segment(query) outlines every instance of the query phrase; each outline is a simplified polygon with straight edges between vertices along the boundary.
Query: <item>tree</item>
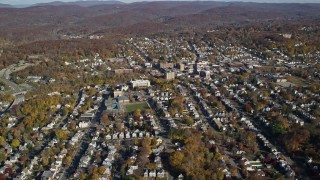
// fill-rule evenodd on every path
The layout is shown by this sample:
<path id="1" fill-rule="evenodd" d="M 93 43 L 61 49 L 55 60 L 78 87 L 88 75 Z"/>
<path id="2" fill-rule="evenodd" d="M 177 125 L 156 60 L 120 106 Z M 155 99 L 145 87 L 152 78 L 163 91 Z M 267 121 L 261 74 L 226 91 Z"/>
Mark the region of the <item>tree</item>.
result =
<path id="1" fill-rule="evenodd" d="M 179 95 L 176 97 L 172 100 L 171 100 L 169 109 L 167 110 L 169 111 L 171 115 L 175 115 L 177 113 L 182 113 L 184 106 L 183 101 L 184 103 L 184 97 L 181 95 Z"/>
<path id="2" fill-rule="evenodd" d="M 178 113 L 178 112 L 176 108 L 169 107 L 171 108 L 168 109 L 168 113 L 169 112 L 171 116 L 176 116 L 174 115 Z"/>
<path id="3" fill-rule="evenodd" d="M 254 132 L 250 131 L 245 131 L 239 135 L 243 137 L 243 142 L 242 142 L 250 151 L 251 152 L 255 153 L 258 149 L 257 141 L 256 138 L 256 134 Z"/>
<path id="4" fill-rule="evenodd" d="M 0 174 L 0 180 L 6 180 L 7 179 L 5 174 Z"/>
<path id="5" fill-rule="evenodd" d="M 283 140 L 286 148 L 289 152 L 296 152 L 300 150 L 303 145 L 303 144 L 307 143 L 310 137 L 310 133 L 307 129 L 303 128 L 301 129 L 293 129 L 291 133 L 287 134 Z"/>
<path id="6" fill-rule="evenodd" d="M 49 163 L 49 158 L 45 156 L 42 156 L 42 160 L 41 158 L 42 162 L 42 164 L 43 166 L 47 166 Z"/>
<path id="7" fill-rule="evenodd" d="M 185 123 L 189 126 L 193 125 L 194 124 L 194 120 L 190 117 L 188 115 L 185 119 Z"/>
<path id="8" fill-rule="evenodd" d="M 318 85 L 318 88 L 316 84 L 313 84 L 309 86 L 309 90 L 313 93 L 318 93 L 320 88 Z"/>
<path id="9" fill-rule="evenodd" d="M 152 112 L 152 110 L 150 109 L 146 109 L 144 112 L 144 114 L 151 114 Z"/>
<path id="10" fill-rule="evenodd" d="M 77 124 L 76 123 L 75 121 L 71 121 L 68 126 L 69 129 L 73 131 L 77 130 L 76 129 Z"/>
<path id="11" fill-rule="evenodd" d="M 8 144 L 7 143 L 4 137 L 0 136 L 0 146 L 4 147 Z"/>
<path id="12" fill-rule="evenodd" d="M 69 166 L 70 165 L 72 161 L 72 157 L 69 155 L 67 155 L 64 160 L 64 164 L 67 166 Z"/>
<path id="13" fill-rule="evenodd" d="M 98 169 L 98 173 L 101 175 L 102 173 L 103 175 L 105 171 L 105 167 L 104 166 L 100 166 Z"/>
<path id="14" fill-rule="evenodd" d="M 138 166 L 140 167 L 144 167 L 150 162 L 148 156 L 150 154 L 151 150 L 152 149 L 148 146 L 144 147 L 139 148 L 139 152 L 137 158 Z"/>
<path id="15" fill-rule="evenodd" d="M 218 148 L 209 148 L 205 146 L 202 141 L 202 134 L 197 131 L 192 131 L 188 132 L 190 133 L 184 140 L 184 149 L 180 151 L 175 151 L 170 155 L 169 159 L 169 163 L 171 167 L 177 174 L 181 173 L 185 174 L 185 177 L 192 179 L 218 179 L 223 178 L 222 168 L 217 161 L 221 160 L 222 156 L 219 152 Z"/>
<path id="16" fill-rule="evenodd" d="M 21 142 L 17 139 L 13 139 L 11 143 L 11 145 L 14 149 L 15 148 L 19 147 L 20 143 Z"/>
<path id="17" fill-rule="evenodd" d="M 150 147 L 151 143 L 151 139 L 149 138 L 144 138 L 143 140 L 142 138 L 141 145 L 143 147 Z"/>
<path id="18" fill-rule="evenodd" d="M 88 175 L 85 173 L 81 173 L 79 177 L 80 180 L 83 180 L 87 179 Z"/>
<path id="19" fill-rule="evenodd" d="M 7 158 L 6 153 L 4 151 L 0 151 L 0 162 L 5 161 Z"/>
<path id="20" fill-rule="evenodd" d="M 216 59 L 217 59 L 215 55 L 209 55 L 208 58 L 211 63 L 215 63 Z"/>
<path id="21" fill-rule="evenodd" d="M 136 118 L 140 118 L 141 114 L 141 110 L 140 109 L 136 109 L 134 112 L 134 117 Z"/>
<path id="22" fill-rule="evenodd" d="M 290 124 L 287 118 L 286 118 L 281 115 L 280 114 L 277 118 L 277 120 L 279 124 L 282 128 L 283 129 L 288 129 L 290 125 Z"/>
<path id="23" fill-rule="evenodd" d="M 66 107 L 63 107 L 62 110 L 62 116 L 66 116 L 70 111 L 70 109 Z"/>
<path id="24" fill-rule="evenodd" d="M 58 140 L 62 141 L 67 139 L 68 137 L 68 131 L 64 130 L 57 130 L 56 129 L 55 134 L 58 139 Z"/>
<path id="25" fill-rule="evenodd" d="M 107 126 L 111 125 L 111 122 L 109 118 L 109 114 L 106 112 L 105 111 L 102 115 L 101 120 L 100 118 L 100 123 L 105 126 Z"/>
<path id="26" fill-rule="evenodd" d="M 246 104 L 245 107 L 245 111 L 249 113 L 252 113 L 252 109 L 253 110 L 251 105 L 250 104 Z"/>
<path id="27" fill-rule="evenodd" d="M 115 123 L 115 124 L 117 131 L 122 131 L 124 128 L 124 126 L 122 122 L 119 121 Z"/>
<path id="28" fill-rule="evenodd" d="M 173 153 L 170 157 L 170 163 L 172 167 L 180 167 L 183 162 L 184 158 L 184 154 L 181 152 L 177 151 Z"/>

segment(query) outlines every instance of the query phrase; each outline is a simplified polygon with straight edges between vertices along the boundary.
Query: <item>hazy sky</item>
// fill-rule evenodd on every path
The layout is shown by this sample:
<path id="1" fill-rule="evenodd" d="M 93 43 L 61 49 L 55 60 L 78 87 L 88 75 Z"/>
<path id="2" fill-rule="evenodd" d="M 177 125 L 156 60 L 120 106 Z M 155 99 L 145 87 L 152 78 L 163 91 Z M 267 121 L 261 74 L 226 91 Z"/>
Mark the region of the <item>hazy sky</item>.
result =
<path id="1" fill-rule="evenodd" d="M 253 2 L 262 2 L 279 3 L 288 3 L 292 2 L 297 3 L 320 3 L 320 0 L 220 0 L 222 1 L 236 1 Z M 56 1 L 62 1 L 66 2 L 75 1 L 77 0 L 0 0 L 0 3 L 16 5 L 17 4 L 25 4 L 42 3 Z M 125 2 L 129 2 L 146 1 L 153 1 L 151 0 L 120 0 L 120 1 Z M 166 0 L 169 1 L 171 0 Z"/>

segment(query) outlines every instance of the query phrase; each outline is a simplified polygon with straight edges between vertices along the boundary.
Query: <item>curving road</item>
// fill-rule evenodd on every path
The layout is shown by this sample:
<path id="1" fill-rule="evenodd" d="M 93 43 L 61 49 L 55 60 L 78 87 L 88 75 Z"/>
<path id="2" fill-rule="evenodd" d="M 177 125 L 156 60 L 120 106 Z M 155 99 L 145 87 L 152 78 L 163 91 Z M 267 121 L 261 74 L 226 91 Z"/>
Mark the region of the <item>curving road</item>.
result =
<path id="1" fill-rule="evenodd" d="M 24 90 L 17 84 L 11 81 L 10 82 L 10 77 L 11 73 L 19 71 L 31 66 L 36 65 L 31 63 L 26 63 L 24 64 L 19 65 L 21 66 L 16 66 L 19 64 L 15 64 L 8 66 L 8 67 L 1 70 L 0 71 L 0 79 L 5 85 L 11 89 L 12 93 L 12 94 L 15 98 L 14 100 L 5 111 L 1 112 L 0 111 L 0 115 L 1 115 L 11 109 L 12 106 L 22 103 L 24 100 L 24 96 L 26 93 L 26 91 L 22 91 Z"/>

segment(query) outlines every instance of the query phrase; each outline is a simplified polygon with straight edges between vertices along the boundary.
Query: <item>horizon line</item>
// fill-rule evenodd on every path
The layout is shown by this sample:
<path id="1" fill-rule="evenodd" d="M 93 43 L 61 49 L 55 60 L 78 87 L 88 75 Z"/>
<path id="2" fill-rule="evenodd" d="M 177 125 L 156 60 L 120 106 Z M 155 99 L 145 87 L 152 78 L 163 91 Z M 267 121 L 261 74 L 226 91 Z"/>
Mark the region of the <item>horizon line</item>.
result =
<path id="1" fill-rule="evenodd" d="M 308 2 L 294 2 L 296 1 L 290 2 L 281 2 L 277 1 L 273 2 L 265 2 L 264 0 L 260 1 L 260 0 L 253 1 L 249 0 L 245 0 L 241 1 L 237 0 L 233 1 L 233 0 L 208 0 L 146 0 L 138 1 L 140 0 L 134 1 L 130 1 L 130 0 L 127 2 L 119 0 L 82 0 L 66 1 L 62 1 L 57 0 L 57 1 L 40 2 L 28 3 L 10 3 L 0 2 L 0 4 L 9 5 L 14 7 L 21 6 L 29 7 L 34 5 L 41 4 L 49 4 L 55 2 L 64 3 L 69 4 L 67 3 L 84 2 L 120 2 L 126 4 L 138 3 L 149 2 L 215 2 L 234 3 L 248 3 L 267 4 L 320 4 L 320 0 L 319 2 L 306 1 Z M 267 1 L 269 0 L 265 0 Z"/>

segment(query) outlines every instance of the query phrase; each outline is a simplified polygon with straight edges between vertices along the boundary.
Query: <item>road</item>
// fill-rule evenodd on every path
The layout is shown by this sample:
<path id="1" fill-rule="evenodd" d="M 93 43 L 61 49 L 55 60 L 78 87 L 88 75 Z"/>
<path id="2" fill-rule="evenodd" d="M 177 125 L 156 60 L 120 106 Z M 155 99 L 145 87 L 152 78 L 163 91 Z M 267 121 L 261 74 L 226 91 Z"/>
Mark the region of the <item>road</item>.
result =
<path id="1" fill-rule="evenodd" d="M 23 70 L 24 69 L 31 66 L 38 65 L 36 64 L 30 63 L 26 63 L 22 64 L 18 63 L 19 64 L 13 64 L 9 66 L 8 67 L 1 70 L 0 71 L 0 78 L 3 79 L 10 79 L 10 77 L 11 73 Z"/>
<path id="2" fill-rule="evenodd" d="M 259 131 L 262 134 L 276 147 L 279 152 L 281 152 L 281 157 L 287 161 L 290 166 L 297 165 L 298 167 L 299 163 L 293 160 L 287 153 L 281 145 L 277 144 L 277 140 L 272 136 L 270 134 L 270 130 L 258 121 L 256 120 L 260 118 L 258 117 L 264 117 L 260 114 L 256 116 L 253 115 L 245 112 L 243 112 L 246 116 L 253 124 Z M 225 92 L 228 93 L 224 95 L 228 95 L 226 97 L 227 99 L 234 104 L 240 109 L 240 107 L 244 105 L 244 104 L 234 100 L 232 98 L 228 98 L 230 95 L 228 91 Z M 304 173 L 304 177 L 305 177 L 309 176 L 304 172 L 300 172 L 300 173 Z M 300 169 L 303 169 L 303 167 L 300 167 Z"/>
<path id="3" fill-rule="evenodd" d="M 13 97 L 14 95 L 15 97 L 15 99 L 14 100 L 5 111 L 1 112 L 0 115 L 8 111 L 15 105 L 22 103 L 24 100 L 24 96 L 26 93 L 19 85 L 11 81 L 10 82 L 10 77 L 11 73 L 19 71 L 24 69 L 28 67 L 36 65 L 37 64 L 28 63 L 26 63 L 19 66 L 19 64 L 15 64 L 8 66 L 8 67 L 1 70 L 0 71 L 0 81 L 2 81 L 5 85 L 11 89 Z"/>
<path id="4" fill-rule="evenodd" d="M 69 179 L 72 174 L 73 171 L 78 168 L 80 161 L 81 158 L 85 153 L 92 139 L 91 135 L 96 129 L 96 127 L 99 123 L 101 116 L 101 115 L 105 108 L 104 105 L 105 99 L 103 99 L 100 104 L 99 108 L 91 122 L 91 123 L 90 127 L 86 129 L 84 134 L 79 143 L 80 143 L 80 145 L 72 160 L 71 164 L 66 168 L 64 169 L 60 178 L 59 177 L 60 180 Z M 77 104 L 80 102 L 79 99 L 81 99 L 83 92 L 81 89 L 79 92 L 79 96 L 78 100 Z"/>

